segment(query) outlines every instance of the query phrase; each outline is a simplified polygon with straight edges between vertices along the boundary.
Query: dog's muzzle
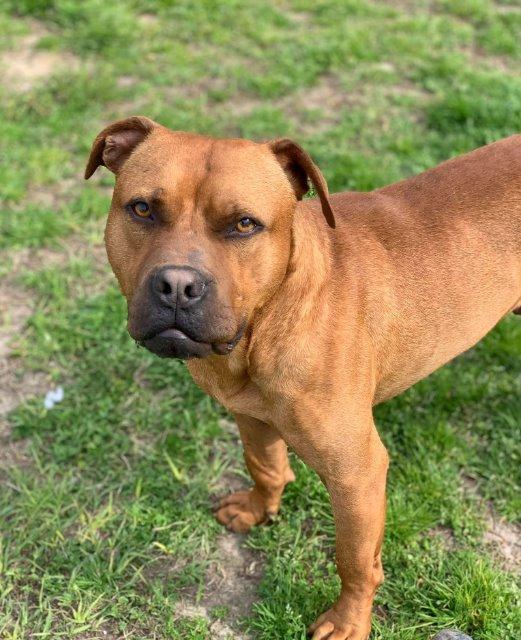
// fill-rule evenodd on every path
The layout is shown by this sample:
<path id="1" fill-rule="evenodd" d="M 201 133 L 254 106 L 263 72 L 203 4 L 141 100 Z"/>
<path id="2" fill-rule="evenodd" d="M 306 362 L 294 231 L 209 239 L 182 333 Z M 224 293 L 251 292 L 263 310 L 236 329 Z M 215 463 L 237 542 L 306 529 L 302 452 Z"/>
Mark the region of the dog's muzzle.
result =
<path id="1" fill-rule="evenodd" d="M 244 326 L 230 330 L 231 326 L 237 326 L 236 319 L 223 317 L 222 309 L 218 302 L 215 282 L 212 278 L 189 266 L 172 266 L 168 265 L 155 270 L 141 288 L 129 308 L 129 332 L 136 341 L 160 357 L 188 359 L 194 357 L 203 358 L 214 353 L 224 355 L 231 352 L 243 335 Z M 222 339 L 222 335 L 232 335 L 231 340 Z M 219 326 L 224 321 L 225 327 Z"/>

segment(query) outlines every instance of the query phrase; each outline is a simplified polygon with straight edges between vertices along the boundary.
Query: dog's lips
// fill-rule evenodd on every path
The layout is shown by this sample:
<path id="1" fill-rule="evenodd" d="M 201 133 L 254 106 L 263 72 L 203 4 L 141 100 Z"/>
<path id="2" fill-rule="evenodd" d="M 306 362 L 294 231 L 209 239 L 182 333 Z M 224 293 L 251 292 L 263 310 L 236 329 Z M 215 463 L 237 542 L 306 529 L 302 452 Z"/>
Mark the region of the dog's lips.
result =
<path id="1" fill-rule="evenodd" d="M 198 341 L 191 338 L 181 330 L 174 328 L 170 328 L 159 332 L 150 337 L 144 339 L 140 342 L 148 349 L 161 357 L 179 358 L 186 359 L 193 357 L 205 357 L 211 354 L 213 350 L 210 344 Z"/>
<path id="2" fill-rule="evenodd" d="M 186 339 L 195 342 L 199 343 L 199 341 L 193 339 L 188 337 L 188 335 L 179 329 L 175 328 L 171 328 L 160 332 L 153 337 L 158 337 L 170 339 L 179 339 L 183 340 Z"/>
<path id="3" fill-rule="evenodd" d="M 162 357 L 179 358 L 186 359 L 196 357 L 203 358 L 214 353 L 221 355 L 225 355 L 230 353 L 236 345 L 243 333 L 242 328 L 237 334 L 232 341 L 220 343 L 212 343 L 195 340 L 179 329 L 175 328 L 168 328 L 142 340 L 141 344 L 154 353 Z"/>
<path id="4" fill-rule="evenodd" d="M 242 338 L 244 334 L 246 326 L 246 322 L 242 322 L 236 334 L 232 340 L 228 342 L 220 343 L 213 343 L 212 346 L 215 352 L 221 355 L 225 355 L 231 352 Z"/>

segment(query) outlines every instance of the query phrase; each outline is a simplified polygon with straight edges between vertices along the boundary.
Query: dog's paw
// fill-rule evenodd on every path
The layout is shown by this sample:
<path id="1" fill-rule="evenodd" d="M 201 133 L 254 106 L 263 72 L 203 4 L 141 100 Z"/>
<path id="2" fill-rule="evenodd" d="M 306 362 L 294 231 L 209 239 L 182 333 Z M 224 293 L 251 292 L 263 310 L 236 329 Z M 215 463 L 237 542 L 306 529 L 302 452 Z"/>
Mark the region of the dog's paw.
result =
<path id="1" fill-rule="evenodd" d="M 360 626 L 349 622 L 344 619 L 336 612 L 334 606 L 317 618 L 316 622 L 309 627 L 308 631 L 308 635 L 312 636 L 311 640 L 367 640 L 370 630 L 370 626 L 364 625 Z"/>
<path id="2" fill-rule="evenodd" d="M 266 509 L 264 502 L 254 489 L 247 491 L 238 491 L 222 499 L 219 503 L 214 513 L 217 520 L 231 530 L 238 533 L 246 533 L 254 526 L 266 521 L 270 515 Z"/>

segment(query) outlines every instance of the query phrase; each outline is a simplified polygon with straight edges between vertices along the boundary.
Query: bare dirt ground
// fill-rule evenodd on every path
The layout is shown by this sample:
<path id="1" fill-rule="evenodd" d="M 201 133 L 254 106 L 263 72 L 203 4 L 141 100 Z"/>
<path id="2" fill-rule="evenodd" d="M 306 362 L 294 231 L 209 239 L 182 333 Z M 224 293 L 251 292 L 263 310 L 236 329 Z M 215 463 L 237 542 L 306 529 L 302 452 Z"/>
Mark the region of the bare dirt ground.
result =
<path id="1" fill-rule="evenodd" d="M 206 587 L 205 594 L 201 601 L 194 604 L 193 598 L 186 598 L 180 601 L 176 608 L 176 615 L 182 617 L 202 617 L 209 621 L 210 637 L 216 640 L 225 640 L 231 638 L 239 640 L 247 640 L 251 637 L 248 633 L 237 631 L 237 621 L 251 613 L 251 608 L 256 599 L 256 589 L 261 576 L 261 560 L 258 555 L 244 545 L 243 536 L 226 532 L 219 536 L 217 541 L 218 555 L 215 562 L 211 564 L 206 576 Z M 212 620 L 211 610 L 216 607 L 227 607 L 226 623 L 218 619 Z"/>
<path id="2" fill-rule="evenodd" d="M 503 567 L 507 570 L 521 574 L 521 526 L 517 523 L 510 523 L 499 517 L 495 512 L 492 505 L 489 503 L 487 517 L 486 521 L 487 527 L 484 537 L 484 541 L 492 546 L 495 555 Z"/>
<path id="3" fill-rule="evenodd" d="M 482 540 L 490 547 L 494 555 L 500 564 L 505 569 L 516 573 L 521 574 L 521 525 L 518 523 L 511 523 L 500 517 L 495 510 L 493 505 L 490 501 L 485 504 L 486 513 L 485 518 L 486 529 Z M 467 475 L 462 476 L 463 491 L 472 496 L 480 502 L 485 502 L 480 495 L 477 483 L 475 479 Z"/>
<path id="4" fill-rule="evenodd" d="M 23 440 L 13 440 L 7 414 L 26 398 L 42 394 L 46 386 L 45 376 L 39 373 L 22 373 L 19 360 L 13 353 L 13 346 L 16 339 L 23 331 L 27 320 L 30 316 L 34 307 L 34 301 L 30 293 L 16 284 L 16 276 L 18 272 L 15 268 L 9 277 L 4 278 L 0 283 L 0 387 L 3 391 L 0 395 L 0 467 L 11 465 L 22 465 L 27 464 L 26 448 L 28 444 Z M 15 261 L 19 260 L 21 256 L 12 256 Z"/>
<path id="5" fill-rule="evenodd" d="M 56 73 L 67 70 L 71 71 L 76 70 L 80 67 L 80 60 L 70 52 L 46 50 L 39 47 L 42 40 L 51 34 L 39 21 L 32 21 L 28 23 L 30 30 L 28 34 L 17 39 L 15 48 L 4 51 L 0 56 L 0 67 L 4 72 L 3 83 L 18 91 L 26 91 L 32 88 L 36 82 L 41 82 Z"/>

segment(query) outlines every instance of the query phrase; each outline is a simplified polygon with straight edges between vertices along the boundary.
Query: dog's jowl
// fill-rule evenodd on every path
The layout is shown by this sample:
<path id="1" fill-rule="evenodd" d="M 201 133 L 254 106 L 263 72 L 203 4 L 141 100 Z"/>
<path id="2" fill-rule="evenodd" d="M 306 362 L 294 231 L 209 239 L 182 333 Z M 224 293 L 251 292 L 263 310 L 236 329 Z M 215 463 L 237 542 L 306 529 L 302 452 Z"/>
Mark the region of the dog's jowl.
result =
<path id="1" fill-rule="evenodd" d="M 388 456 L 373 422 L 372 407 L 404 390 L 474 344 L 506 314 L 521 307 L 521 136 L 514 136 L 445 163 L 418 176 L 369 193 L 347 192 L 329 195 L 323 175 L 303 149 L 287 138 L 261 144 L 239 139 L 220 139 L 170 130 L 144 117 L 134 117 L 111 124 L 96 137 L 86 171 L 87 178 L 102 164 L 117 175 L 106 231 L 107 255 L 128 303 L 128 328 L 132 337 L 159 356 L 185 358 L 194 380 L 235 415 L 254 488 L 225 497 L 216 512 L 217 519 L 232 530 L 244 532 L 277 512 L 285 485 L 294 478 L 286 456 L 288 445 L 319 474 L 331 496 L 336 528 L 336 559 L 342 586 L 339 600 L 310 627 L 314 640 L 364 640 L 369 634 L 373 596 L 383 577 L 381 551 L 385 514 L 385 488 Z M 319 197 L 302 200 L 311 183 Z"/>

